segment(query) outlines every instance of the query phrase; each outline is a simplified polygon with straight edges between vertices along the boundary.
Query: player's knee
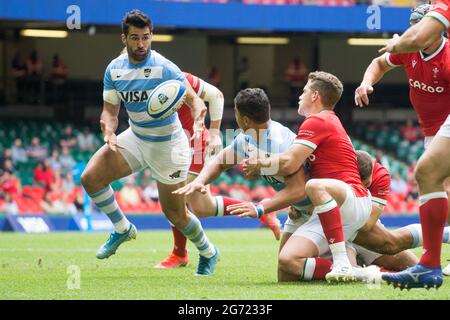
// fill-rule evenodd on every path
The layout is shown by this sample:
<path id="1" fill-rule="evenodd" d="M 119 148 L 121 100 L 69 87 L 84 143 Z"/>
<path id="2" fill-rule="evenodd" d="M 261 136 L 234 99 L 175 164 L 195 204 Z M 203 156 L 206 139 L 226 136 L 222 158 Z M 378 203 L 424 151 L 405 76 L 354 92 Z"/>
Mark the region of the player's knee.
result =
<path id="1" fill-rule="evenodd" d="M 425 165 L 420 165 L 416 166 L 414 174 L 416 181 L 420 184 L 422 184 L 425 180 L 428 173 L 429 173 L 428 166 L 427 164 L 423 164 Z"/>
<path id="2" fill-rule="evenodd" d="M 294 257 L 290 254 L 282 250 L 279 255 L 278 258 L 278 269 L 283 272 L 286 272 L 290 270 L 291 265 L 293 262 Z"/>
<path id="3" fill-rule="evenodd" d="M 206 209 L 202 202 L 196 201 L 189 201 L 188 204 L 191 211 L 194 214 L 198 217 L 206 217 L 211 215 L 211 212 L 207 210 Z"/>
<path id="4" fill-rule="evenodd" d="M 91 186 L 92 176 L 90 172 L 85 170 L 81 175 L 80 179 L 81 181 L 81 183 L 85 189 L 89 188 Z"/>
<path id="5" fill-rule="evenodd" d="M 418 184 L 422 185 L 426 183 L 428 184 L 432 183 L 442 185 L 444 182 L 447 177 L 447 173 L 441 173 L 440 170 L 436 170 L 435 164 L 431 161 L 422 161 L 418 163 L 415 169 L 415 178 Z"/>
<path id="6" fill-rule="evenodd" d="M 311 179 L 306 183 L 305 188 L 305 190 L 308 195 L 309 195 L 320 190 L 324 190 L 325 189 L 323 183 L 318 179 Z"/>
<path id="7" fill-rule="evenodd" d="M 180 229 L 184 228 L 188 223 L 189 221 L 188 216 L 185 210 L 167 209 L 163 210 L 166 216 L 174 226 Z"/>

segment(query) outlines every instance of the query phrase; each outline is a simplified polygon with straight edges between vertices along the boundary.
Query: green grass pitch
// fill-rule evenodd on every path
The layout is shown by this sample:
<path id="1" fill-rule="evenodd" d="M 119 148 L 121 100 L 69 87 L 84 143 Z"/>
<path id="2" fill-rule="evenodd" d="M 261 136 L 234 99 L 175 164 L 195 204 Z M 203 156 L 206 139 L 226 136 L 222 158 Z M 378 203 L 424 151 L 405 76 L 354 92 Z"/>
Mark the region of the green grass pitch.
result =
<path id="1" fill-rule="evenodd" d="M 105 233 L 56 233 L 32 235 L 26 234 L 0 233 L 0 299 L 197 299 L 247 299 L 252 300 L 277 299 L 336 299 L 340 300 L 363 299 L 450 299 L 450 278 L 446 278 L 441 289 L 401 291 L 385 285 L 370 287 L 364 284 L 349 284 L 331 285 L 324 282 L 315 282 L 303 283 L 297 282 L 278 284 L 276 278 L 276 271 L 278 244 L 268 229 L 255 230 L 207 230 L 208 237 L 220 248 L 221 257 L 214 275 L 210 277 L 197 277 L 193 276 L 199 259 L 195 248 L 189 243 L 190 263 L 187 267 L 174 270 L 154 270 L 153 265 L 163 259 L 171 249 L 172 239 L 170 231 L 155 231 L 139 232 L 137 240 L 123 244 L 115 255 L 106 260 L 95 259 L 95 251 L 109 236 Z M 444 245 L 443 252 L 444 264 L 450 257 L 450 245 Z M 73 280 L 79 269 L 80 275 L 80 288 L 76 290 Z M 419 255 L 420 250 L 414 252 Z"/>

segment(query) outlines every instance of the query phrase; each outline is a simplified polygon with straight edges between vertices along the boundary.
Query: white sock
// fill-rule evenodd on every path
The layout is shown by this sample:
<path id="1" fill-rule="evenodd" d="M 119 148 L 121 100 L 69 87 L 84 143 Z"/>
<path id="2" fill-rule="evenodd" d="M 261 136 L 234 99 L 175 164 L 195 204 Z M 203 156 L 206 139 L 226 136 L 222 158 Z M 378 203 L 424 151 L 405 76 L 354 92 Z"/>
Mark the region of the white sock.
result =
<path id="1" fill-rule="evenodd" d="M 334 243 L 329 245 L 333 258 L 333 262 L 334 264 L 339 263 L 351 265 L 347 254 L 345 243 L 345 241 L 341 241 L 343 242 Z"/>

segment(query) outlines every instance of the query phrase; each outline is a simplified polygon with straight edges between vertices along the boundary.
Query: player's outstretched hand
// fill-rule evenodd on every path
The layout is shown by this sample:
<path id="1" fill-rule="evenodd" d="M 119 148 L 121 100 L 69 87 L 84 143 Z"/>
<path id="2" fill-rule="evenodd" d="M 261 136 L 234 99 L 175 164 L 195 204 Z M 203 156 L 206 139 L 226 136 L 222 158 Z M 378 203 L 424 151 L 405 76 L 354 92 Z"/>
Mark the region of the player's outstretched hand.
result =
<path id="1" fill-rule="evenodd" d="M 252 180 L 256 179 L 260 176 L 261 165 L 256 157 L 251 159 L 244 159 L 242 168 L 245 175 L 247 179 Z"/>
<path id="2" fill-rule="evenodd" d="M 392 39 L 389 40 L 385 46 L 379 50 L 379 53 L 383 54 L 387 52 L 391 53 L 395 53 L 396 52 L 395 48 L 397 43 L 398 43 L 400 37 L 398 34 L 394 34 Z"/>
<path id="3" fill-rule="evenodd" d="M 204 184 L 194 181 L 185 186 L 176 190 L 171 193 L 179 195 L 185 195 L 187 196 L 195 192 L 200 192 L 204 194 L 206 194 L 207 190 L 206 186 Z"/>
<path id="4" fill-rule="evenodd" d="M 366 106 L 369 104 L 369 100 L 368 95 L 372 93 L 373 93 L 374 90 L 372 86 L 364 83 L 360 83 L 362 84 L 355 90 L 355 102 L 356 106 L 363 107 L 365 104 Z"/>
<path id="5" fill-rule="evenodd" d="M 251 202 L 242 202 L 244 203 L 235 204 L 227 206 L 227 210 L 233 215 L 236 215 L 240 217 L 246 217 L 257 218 L 258 216 L 257 210 L 255 205 Z"/>
<path id="6" fill-rule="evenodd" d="M 113 130 L 109 127 L 106 124 L 103 120 L 100 120 L 100 124 L 104 137 L 104 142 L 107 143 L 107 144 L 112 151 L 115 152 L 117 151 L 117 148 L 124 148 L 117 144 L 117 138 Z"/>

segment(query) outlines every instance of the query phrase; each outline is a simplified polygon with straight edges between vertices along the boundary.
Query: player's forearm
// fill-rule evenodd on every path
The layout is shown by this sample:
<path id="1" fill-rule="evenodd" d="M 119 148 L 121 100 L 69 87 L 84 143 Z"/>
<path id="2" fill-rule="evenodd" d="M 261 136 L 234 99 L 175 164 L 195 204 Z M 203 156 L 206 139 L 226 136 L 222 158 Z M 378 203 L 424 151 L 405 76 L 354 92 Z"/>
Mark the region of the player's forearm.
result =
<path id="1" fill-rule="evenodd" d="M 380 61 L 380 57 L 373 60 L 366 70 L 366 71 L 363 78 L 362 83 L 372 86 L 379 82 L 387 71 L 383 66 L 381 61 Z"/>
<path id="2" fill-rule="evenodd" d="M 190 107 L 191 111 L 192 118 L 197 121 L 198 120 L 204 121 L 206 107 L 204 103 L 197 95 L 193 94 L 187 94 L 186 97 L 186 102 L 189 107 Z"/>
<path id="3" fill-rule="evenodd" d="M 260 167 L 260 173 L 265 174 L 276 175 L 285 177 L 290 175 L 294 173 L 298 170 L 299 166 L 297 162 L 288 154 L 282 154 L 269 158 L 262 158 L 258 160 Z"/>
<path id="4" fill-rule="evenodd" d="M 196 180 L 202 184 L 205 185 L 209 184 L 217 179 L 220 175 L 225 170 L 222 166 L 217 159 L 214 159 L 204 167 L 204 168 L 200 173 Z"/>
<path id="5" fill-rule="evenodd" d="M 429 17 L 423 19 L 417 24 L 409 28 L 398 40 L 395 45 L 394 52 L 416 52 L 427 48 L 440 39 L 445 28 L 437 21 L 433 18 Z"/>
<path id="6" fill-rule="evenodd" d="M 297 190 L 286 188 L 276 193 L 273 197 L 272 197 L 263 201 L 264 211 L 265 214 L 283 209 L 301 200 L 305 195 L 300 193 Z"/>
<path id="7" fill-rule="evenodd" d="M 220 131 L 221 123 L 221 119 L 219 120 L 212 120 L 210 121 L 210 125 L 209 129 L 211 133 L 216 134 L 218 134 Z"/>
<path id="8" fill-rule="evenodd" d="M 118 126 L 118 116 L 114 113 L 109 110 L 105 109 L 104 108 L 101 114 L 100 119 L 100 120 L 104 121 L 106 125 L 106 127 L 110 128 L 113 131 L 111 132 L 115 132 Z"/>

